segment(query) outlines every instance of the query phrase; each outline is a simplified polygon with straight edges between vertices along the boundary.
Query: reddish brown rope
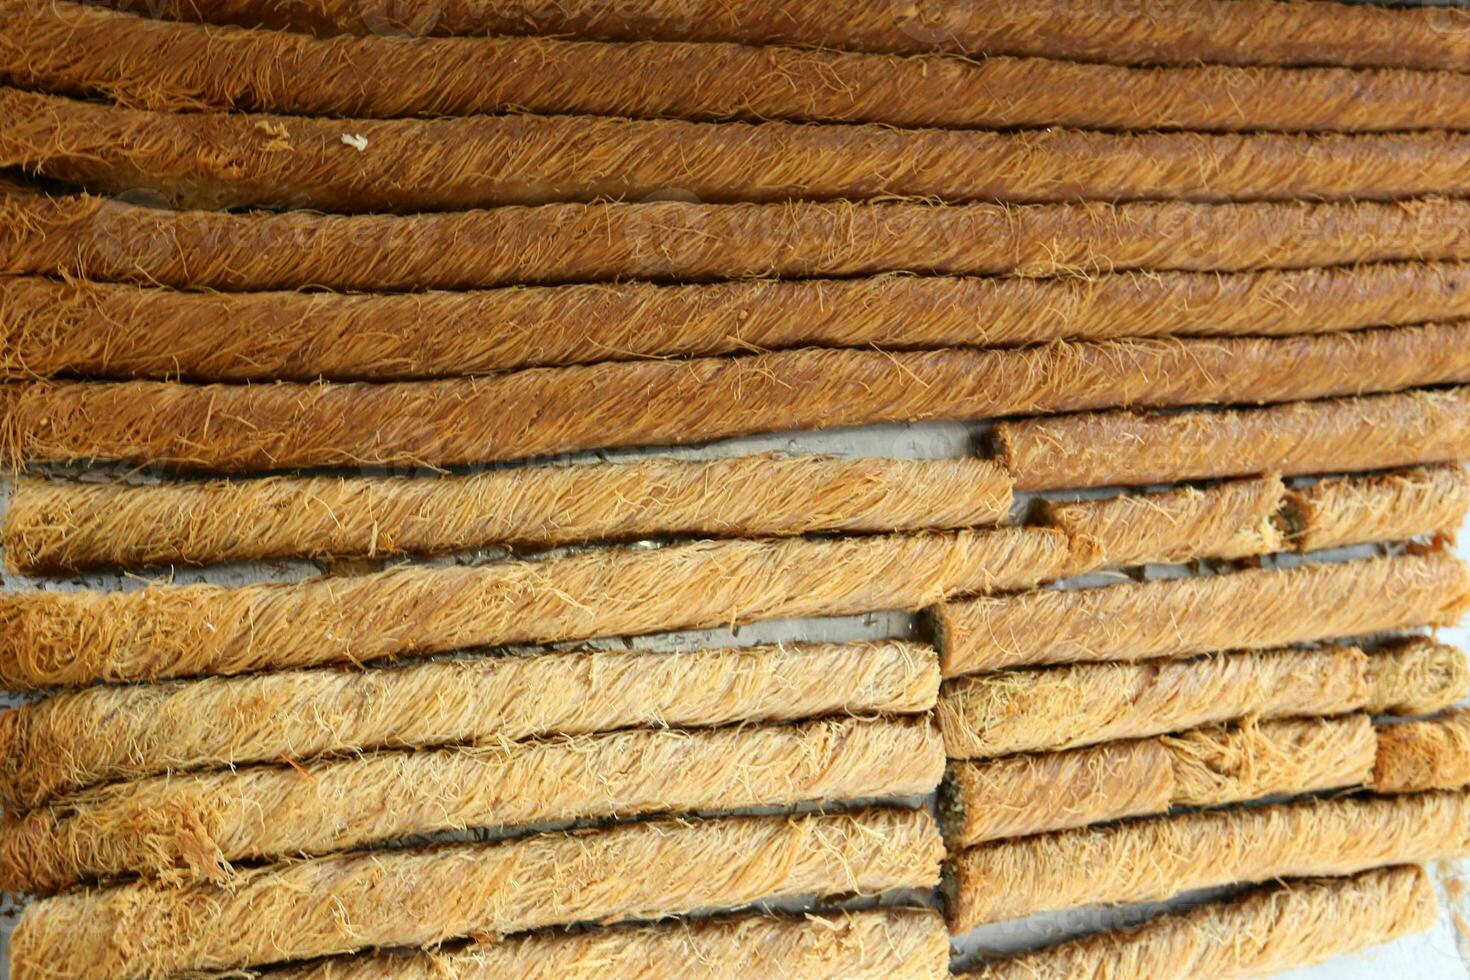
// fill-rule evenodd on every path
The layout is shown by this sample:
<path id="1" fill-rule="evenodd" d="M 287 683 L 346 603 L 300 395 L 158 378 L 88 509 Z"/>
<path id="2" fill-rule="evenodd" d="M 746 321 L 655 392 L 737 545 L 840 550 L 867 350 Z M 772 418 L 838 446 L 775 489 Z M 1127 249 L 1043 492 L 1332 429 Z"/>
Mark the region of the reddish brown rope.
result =
<path id="1" fill-rule="evenodd" d="M 545 38 L 332 38 L 168 23 L 63 1 L 0 12 L 0 78 L 11 85 L 156 109 L 218 108 L 303 115 L 378 117 L 464 115 L 519 111 L 657 118 L 873 122 L 902 126 L 1005 128 L 1059 125 L 1090 129 L 1232 131 L 1370 131 L 1465 128 L 1470 122 L 1470 77 L 1452 72 L 1259 69 L 1212 66 L 1139 69 L 1040 59 L 912 57 L 728 44 L 604 43 Z"/>
<path id="2" fill-rule="evenodd" d="M 1314 0 L 1283 5 L 1275 0 L 1174 0 L 1170 3 L 1132 6 L 1097 0 L 1059 2 L 942 0 L 896 4 L 891 0 L 858 0 L 837 5 L 819 0 L 779 0 L 714 5 L 698 0 L 656 0 L 634 4 L 609 4 L 602 0 L 523 0 L 493 4 L 463 0 L 404 6 L 383 0 L 296 0 L 288 5 L 264 0 L 112 0 L 115 6 L 185 19 L 270 26 L 328 34 L 552 34 L 621 39 L 732 41 L 754 44 L 782 42 L 832 48 L 900 52 L 948 51 L 972 55 L 1033 55 L 1112 63 L 1193 64 L 1200 62 L 1302 65 L 1334 64 L 1470 70 L 1470 23 L 1465 12 L 1440 8 L 1387 9 Z"/>
<path id="3" fill-rule="evenodd" d="M 1161 336 L 1289 335 L 1449 320 L 1470 316 L 1470 266 L 1457 263 L 1392 263 L 1338 268 L 1237 273 L 1127 273 L 1045 279 L 884 276 L 846 280 L 758 280 L 702 285 L 609 284 L 501 289 L 470 293 L 428 292 L 409 296 L 287 292 L 225 294 L 23 276 L 0 279 L 0 373 L 17 379 L 54 375 L 211 381 L 276 380 L 408 380 L 651 356 L 712 355 L 807 346 L 918 349 L 956 346 L 999 347 L 1053 340 Z"/>
<path id="4" fill-rule="evenodd" d="M 419 212 L 613 198 L 634 200 L 676 192 L 710 202 L 769 202 L 913 196 L 949 202 L 1055 203 L 1082 200 L 1284 201 L 1298 199 L 1390 201 L 1437 193 L 1458 194 L 1470 181 L 1470 135 L 1439 132 L 1388 134 L 1115 134 L 1066 129 L 994 132 L 781 123 L 714 123 L 579 116 L 482 116 L 430 119 L 374 120 L 218 113 L 157 113 L 3 88 L 0 92 L 0 165 L 110 194 L 146 192 L 178 206 L 308 208 L 333 212 Z"/>
<path id="5" fill-rule="evenodd" d="M 994 205 L 943 207 L 901 202 L 710 205 L 675 203 L 564 205 L 408 216 L 177 212 L 85 195 L 52 197 L 0 180 L 0 271 L 237 290 L 291 289 L 309 285 L 351 290 L 467 289 L 523 283 L 547 284 L 632 278 L 682 282 L 760 276 L 853 276 L 889 272 L 1048 275 L 1130 269 L 1217 271 L 1324 266 L 1395 260 L 1470 260 L 1470 202 L 1432 199 L 1388 205 L 1367 202 L 1213 205 L 1180 203 L 1011 207 Z"/>
<path id="6" fill-rule="evenodd" d="M 336 465 L 458 465 L 607 447 L 695 443 L 744 434 L 935 419 L 965 419 L 1117 407 L 1264 402 L 1470 381 L 1470 324 L 1453 324 L 1280 339 L 1140 340 L 1054 344 L 1014 350 L 952 349 L 921 353 L 845 350 L 802 350 L 729 359 L 631 362 L 524 371 L 490 378 L 380 384 L 197 386 L 159 382 L 94 383 L 46 382 L 0 386 L 0 460 L 9 465 L 89 459 L 120 460 L 186 469 L 233 471 Z"/>

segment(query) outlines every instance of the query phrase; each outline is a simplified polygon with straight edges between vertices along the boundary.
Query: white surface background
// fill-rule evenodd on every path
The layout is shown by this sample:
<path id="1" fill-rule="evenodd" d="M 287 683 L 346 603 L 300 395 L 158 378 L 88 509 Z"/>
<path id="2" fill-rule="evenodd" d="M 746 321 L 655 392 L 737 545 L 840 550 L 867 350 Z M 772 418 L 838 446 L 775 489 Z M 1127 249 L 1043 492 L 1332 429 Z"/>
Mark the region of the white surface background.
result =
<path id="1" fill-rule="evenodd" d="M 1362 955 L 1347 957 L 1287 976 L 1317 980 L 1414 976 L 1430 980 L 1457 980 L 1470 974 L 1470 936 L 1462 937 L 1454 919 L 1470 923 L 1470 895 L 1460 896 L 1454 883 L 1462 874 L 1470 891 L 1470 865 L 1433 867 L 1442 895 L 1441 916 L 1435 930 Z M 710 457 L 773 450 L 867 456 L 933 457 L 972 454 L 984 443 L 985 424 L 933 423 L 749 438 L 666 453 L 682 457 Z M 913 617 L 895 612 L 867 616 L 757 624 L 733 631 L 713 630 L 639 639 L 606 641 L 596 645 L 676 646 L 733 645 L 792 640 L 839 640 L 916 635 L 920 628 Z M 1019 950 L 1081 932 L 1136 921 L 1145 910 L 1135 907 L 1078 910 L 990 927 L 968 935 L 957 949 L 966 961 L 982 950 Z M 262 580 L 293 581 L 321 571 L 321 566 L 305 561 L 231 565 L 205 570 L 180 570 L 171 577 L 178 583 L 204 581 L 233 584 Z M 42 581 L 5 576 L 6 588 L 133 588 L 170 575 L 161 571 L 147 576 L 92 575 L 73 579 Z M 1445 639 L 1470 648 L 1470 629 L 1442 631 Z M 575 461 L 647 455 L 637 451 L 583 456 Z M 7 944 L 11 920 L 0 921 L 0 946 Z M 0 513 L 8 503 L 9 487 L 0 485 Z M 494 556 L 464 555 L 444 561 L 472 561 Z"/>

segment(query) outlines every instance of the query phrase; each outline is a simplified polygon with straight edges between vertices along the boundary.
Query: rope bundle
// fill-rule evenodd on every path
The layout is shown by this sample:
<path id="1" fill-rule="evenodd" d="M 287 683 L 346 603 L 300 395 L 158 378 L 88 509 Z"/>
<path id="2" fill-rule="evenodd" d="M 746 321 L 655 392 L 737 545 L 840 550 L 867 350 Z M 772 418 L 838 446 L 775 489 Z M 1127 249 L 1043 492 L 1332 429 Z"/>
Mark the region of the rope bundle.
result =
<path id="1" fill-rule="evenodd" d="M 1177 977 L 1286 969 L 1426 928 L 1437 901 L 1415 862 L 1470 857 L 1470 738 L 1465 654 L 1423 631 L 1454 625 L 1470 606 L 1470 572 L 1449 550 L 1470 506 L 1470 108 L 1470 37 L 1455 10 L 1252 0 L 1188 0 L 1135 12 L 1082 3 L 654 3 L 175 0 L 140 8 L 0 3 L 0 462 L 13 476 L 0 542 L 14 579 L 0 597 L 0 683 L 37 695 L 0 715 L 0 887 L 33 894 L 8 950 L 14 976 L 569 977 Z M 1019 955 L 978 958 L 970 928 L 1097 903 L 1170 901 L 1186 889 L 1279 883 Z"/>

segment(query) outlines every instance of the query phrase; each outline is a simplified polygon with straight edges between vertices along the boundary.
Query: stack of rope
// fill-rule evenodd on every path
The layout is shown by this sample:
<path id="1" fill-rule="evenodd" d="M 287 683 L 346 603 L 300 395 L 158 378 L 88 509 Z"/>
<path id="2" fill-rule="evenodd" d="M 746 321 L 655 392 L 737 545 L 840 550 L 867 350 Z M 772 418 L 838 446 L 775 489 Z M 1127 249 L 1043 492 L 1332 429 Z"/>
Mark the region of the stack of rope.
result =
<path id="1" fill-rule="evenodd" d="M 1104 3 L 540 3 L 170 0 L 153 10 L 0 0 L 0 461 L 14 476 L 0 543 L 17 581 L 0 596 L 0 682 L 26 701 L 0 715 L 0 888 L 31 896 L 9 949 L 15 977 L 144 977 L 239 971 L 294 977 L 457 976 L 1182 977 L 1270 972 L 1395 939 L 1431 925 L 1437 904 L 1420 862 L 1470 856 L 1470 676 L 1463 652 L 1428 635 L 1470 610 L 1470 571 L 1448 550 L 1470 502 L 1470 21 L 1456 12 L 1269 0 L 1175 0 L 1128 17 Z M 951 954 L 950 937 L 1086 905 L 1155 902 L 1225 885 L 1231 895 L 1141 925 L 987 959 Z M 815 452 L 842 426 L 880 455 Z M 950 454 L 912 451 L 939 430 L 963 436 Z M 741 642 L 735 631 L 780 623 L 783 642 Z"/>

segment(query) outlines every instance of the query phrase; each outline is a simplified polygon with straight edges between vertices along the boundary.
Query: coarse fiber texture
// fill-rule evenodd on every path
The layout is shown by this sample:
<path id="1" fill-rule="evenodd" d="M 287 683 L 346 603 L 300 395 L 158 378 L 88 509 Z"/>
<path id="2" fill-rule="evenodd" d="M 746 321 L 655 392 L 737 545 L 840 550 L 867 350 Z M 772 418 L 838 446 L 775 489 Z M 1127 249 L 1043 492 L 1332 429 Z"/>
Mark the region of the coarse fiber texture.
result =
<path id="1" fill-rule="evenodd" d="M 991 840 L 1010 838 L 1162 812 L 1171 806 L 1172 773 L 1170 756 L 1158 739 L 1112 742 L 1075 750 L 1018 754 L 980 761 L 951 761 L 941 790 L 939 812 L 946 845 L 950 852 Z"/>
<path id="2" fill-rule="evenodd" d="M 1368 716 L 1359 714 L 1333 718 L 1257 722 L 1253 717 L 1237 725 L 1213 725 L 1155 738 L 1105 743 L 1094 747 L 952 763 L 947 774 L 941 812 L 947 845 L 951 851 L 990 840 L 1022 836 L 1165 812 L 1175 805 L 1210 806 L 1256 799 L 1278 794 L 1300 795 L 1320 790 L 1359 786 L 1371 782 L 1377 742 Z"/>
<path id="3" fill-rule="evenodd" d="M 148 192 L 177 207 L 311 209 L 337 213 L 450 211 L 486 207 L 649 197 L 671 191 L 716 203 L 916 197 L 949 202 L 1056 203 L 1083 200 L 1287 201 L 1292 199 L 1385 201 L 1456 192 L 1470 179 L 1470 135 L 1438 131 L 1380 134 L 1284 134 L 1114 133 L 1054 128 L 999 131 L 890 128 L 886 126 L 636 120 L 609 117 L 508 115 L 375 120 L 212 112 L 160 113 L 0 87 L 0 166 L 109 194 Z"/>
<path id="4" fill-rule="evenodd" d="M 1256 977 L 1311 965 L 1431 929 L 1438 916 L 1438 901 L 1426 873 L 1416 865 L 1363 872 L 1353 876 L 1278 883 L 1225 901 L 1206 902 L 1179 913 L 1162 916 L 1131 929 L 1097 933 L 1032 952 L 984 963 L 958 975 L 983 980 L 1197 980 L 1201 978 Z"/>
<path id="5" fill-rule="evenodd" d="M 247 481 L 185 482 L 139 485 L 27 480 L 17 482 L 5 520 L 2 549 L 11 568 L 33 573 L 96 567 L 292 558 L 376 557 L 437 554 L 496 546 L 537 547 L 671 535 L 734 537 L 786 536 L 818 531 L 876 532 L 993 525 L 1007 519 L 1011 504 L 1010 479 L 998 465 L 986 460 L 793 457 L 770 454 L 699 462 L 652 458 L 629 463 L 494 470 L 467 476 L 383 477 L 278 477 Z"/>
<path id="6" fill-rule="evenodd" d="M 1212 576 L 1133 582 L 1095 588 L 1039 591 L 946 603 L 934 612 L 945 677 L 1024 665 L 1103 661 L 1132 661 L 1237 649 L 1274 647 L 1416 627 L 1455 625 L 1470 606 L 1470 570 L 1450 552 L 1307 565 L 1287 570 L 1249 569 Z"/>
<path id="7" fill-rule="evenodd" d="M 1039 510 L 1044 523 L 1060 528 L 1073 538 L 1094 541 L 1108 566 L 1122 567 L 1156 563 L 1176 563 L 1201 558 L 1236 559 L 1282 551 L 1283 538 L 1275 522 L 1287 491 L 1278 477 L 1223 483 L 1203 490 L 1187 487 L 1160 493 L 1127 494 L 1103 500 L 1086 500 L 1069 503 L 1045 501 Z"/>
<path id="8" fill-rule="evenodd" d="M 132 591 L 38 591 L 0 594 L 0 680 L 13 689 L 256 671 L 444 652 L 484 645 L 543 643 L 723 626 L 766 620 L 920 608 L 951 594 L 1022 588 L 1067 575 L 1079 567 L 1063 533 L 1049 528 L 1008 528 L 988 531 L 773 541 L 705 541 L 652 549 L 601 549 L 536 561 L 511 560 L 476 566 L 405 565 L 373 574 L 318 577 L 298 584 L 264 583 L 236 587 L 155 585 Z"/>
<path id="9" fill-rule="evenodd" d="M 1470 794 L 1455 792 L 1397 796 L 1339 798 L 1262 807 L 1199 811 L 983 844 L 953 856 L 948 908 L 950 931 L 956 935 L 987 923 L 1089 905 L 1162 901 L 1185 892 L 1241 882 L 1261 882 L 1280 877 L 1349 874 L 1380 866 L 1464 857 L 1470 850 Z"/>
<path id="10" fill-rule="evenodd" d="M 110 459 L 182 470 L 243 471 L 325 466 L 462 465 L 604 448 L 690 444 L 749 434 L 941 419 L 973 419 L 1118 407 L 1278 401 L 1470 381 L 1470 322 L 1285 338 L 1151 339 L 1053 343 L 1011 350 L 944 349 L 924 352 L 806 349 L 730 358 L 620 362 L 561 368 L 535 368 L 493 377 L 376 384 L 193 385 L 170 382 L 14 382 L 0 386 L 0 465 Z"/>
<path id="11" fill-rule="evenodd" d="M 735 728 L 695 732 L 641 730 L 476 748 L 392 752 L 330 762 L 245 768 L 217 773 L 161 776 L 103 787 L 27 813 L 7 815 L 0 827 L 0 888 L 12 893 L 49 894 L 85 880 L 139 873 L 178 884 L 206 878 L 224 885 L 235 877 L 235 863 L 324 854 L 440 832 L 481 828 L 522 828 L 546 823 L 658 813 L 704 813 L 854 799 L 922 796 L 938 787 L 944 767 L 943 743 L 927 720 L 896 722 L 837 720 L 790 726 Z"/>
<path id="12" fill-rule="evenodd" d="M 1288 130 L 1366 131 L 1467 128 L 1470 124 L 1470 77 L 1451 72 L 1260 69 L 1214 66 L 1139 69 L 1040 59 L 903 57 L 787 47 L 655 42 L 605 43 L 534 37 L 412 38 L 384 36 L 317 39 L 297 34 L 171 23 L 65 2 L 0 9 L 0 76 L 7 84 L 159 110 L 211 108 L 306 115 L 379 117 L 463 115 L 517 111 L 659 118 L 871 122 L 902 126 L 1006 128 L 1061 125 L 1092 129 Z"/>
<path id="13" fill-rule="evenodd" d="M 1368 470 L 1470 459 L 1470 388 L 1456 387 L 1377 396 L 1335 399 L 1229 411 L 1162 413 L 1106 412 L 998 423 L 994 432 L 1001 458 L 1022 490 L 1164 483 L 1182 480 L 1270 473 L 1295 475 Z"/>
<path id="14" fill-rule="evenodd" d="M 30 904 L 13 934 L 10 955 L 15 980 L 55 975 L 130 978 L 199 970 L 227 970 L 382 946 L 423 946 L 458 937 L 496 934 L 592 920 L 610 923 L 790 897 L 933 887 L 944 850 L 932 817 L 928 812 L 878 809 L 839 815 L 749 817 L 628 824 L 591 832 L 544 835 L 493 845 L 459 845 L 325 857 L 244 872 L 228 886 L 198 885 L 181 888 L 144 882 L 68 893 Z"/>
<path id="15" fill-rule="evenodd" d="M 1292 528 L 1292 545 L 1304 552 L 1374 542 L 1403 541 L 1423 536 L 1454 537 L 1464 522 L 1470 506 L 1470 474 L 1460 465 L 1415 468 L 1376 476 L 1329 479 L 1291 491 L 1287 499 L 1287 519 Z"/>
<path id="16" fill-rule="evenodd" d="M 941 915 L 928 909 L 886 908 L 799 917 L 756 915 L 702 921 L 591 929 L 573 933 L 542 933 L 474 944 L 462 950 L 336 959 L 270 974 L 276 980 L 463 980 L 595 980 L 727 980 L 731 977 L 779 977 L 785 980 L 938 980 L 949 977 L 949 941 Z"/>
<path id="17" fill-rule="evenodd" d="M 148 194 L 47 196 L 0 179 L 0 273 L 68 276 L 156 285 L 233 290 L 280 290 L 307 286 L 354 290 L 472 289 L 498 286 L 636 279 L 679 282 L 768 277 L 857 276 L 888 272 L 1045 275 L 1123 270 L 1230 271 L 1328 266 L 1367 262 L 1470 259 L 1470 202 L 1453 200 L 1205 205 L 1180 202 L 1027 206 L 946 206 L 898 201 L 718 205 L 676 202 L 574 204 L 434 214 L 335 216 L 306 212 L 240 214 L 162 209 Z"/>
<path id="18" fill-rule="evenodd" d="M 1429 714 L 1451 705 L 1470 695 L 1470 666 L 1463 651 L 1456 647 L 1421 636 L 1411 636 L 1397 639 L 1371 653 L 1366 667 L 1372 693 L 1366 708 L 1371 714 L 1416 715 Z"/>
<path id="19" fill-rule="evenodd" d="M 1377 757 L 1371 785 L 1375 791 L 1384 793 L 1409 792 L 1431 789 L 1457 789 L 1470 784 L 1470 709 L 1461 708 L 1431 719 L 1380 725 L 1377 729 Z"/>
<path id="20" fill-rule="evenodd" d="M 551 34 L 598 38 L 787 43 L 842 49 L 911 53 L 942 51 L 971 55 L 1034 55 L 1104 63 L 1185 64 L 1212 62 L 1252 64 L 1396 66 L 1464 70 L 1470 67 L 1470 40 L 1463 35 L 1467 15 L 1442 8 L 1392 9 L 1308 0 L 1283 6 L 1274 0 L 1221 3 L 1216 0 L 1187 0 L 1149 7 L 1121 7 L 1106 0 L 1048 3 L 1007 0 L 977 4 L 963 0 L 943 0 L 897 5 L 888 0 L 860 0 L 835 6 L 815 0 L 780 0 L 713 6 L 693 0 L 655 0 L 625 7 L 594 0 L 527 0 L 490 4 L 466 0 L 406 6 L 353 0 L 293 0 L 289 5 L 265 0 L 114 0 L 112 5 L 178 19 L 282 28 L 324 34 Z"/>
<path id="21" fill-rule="evenodd" d="M 679 355 L 703 356 L 813 346 L 909 350 L 959 346 L 1006 347 L 1053 340 L 1161 336 L 1291 335 L 1443 321 L 1470 316 L 1470 266 L 1459 263 L 1385 263 L 1361 266 L 1219 274 L 1182 272 L 1064 275 L 1055 279 L 884 275 L 856 279 L 762 280 L 671 286 L 645 282 L 495 289 L 468 293 L 433 291 L 410 295 L 297 292 L 218 293 L 28 276 L 0 277 L 0 376 L 17 380 L 56 375 L 200 381 L 410 380 L 485 374 L 524 368 Z"/>
<path id="22" fill-rule="evenodd" d="M 1014 753 L 1064 749 L 1173 732 L 1192 727 L 1242 718 L 1329 715 L 1358 710 L 1369 695 L 1362 652 L 1354 648 L 1329 647 L 1318 650 L 1287 650 L 1229 654 L 1140 664 L 1106 663 L 995 672 L 948 682 L 941 689 L 936 713 L 950 759 L 991 758 Z"/>
<path id="23" fill-rule="evenodd" d="M 940 680 L 934 650 L 911 643 L 888 641 L 839 645 L 815 644 L 676 652 L 630 651 L 552 653 L 425 663 L 393 668 L 304 670 L 151 685 L 96 686 L 0 712 L 0 800 L 7 809 L 26 808 L 98 783 L 283 760 L 308 760 L 388 749 L 462 745 L 497 746 L 514 739 L 571 736 L 642 726 L 709 726 L 839 715 L 914 714 L 934 707 Z"/>
<path id="24" fill-rule="evenodd" d="M 1203 808 L 1279 795 L 1296 795 L 1370 784 L 1378 744 L 1371 721 L 1364 713 L 1344 717 L 1257 722 L 1253 718 L 1234 726 L 1211 726 L 1161 738 L 1173 762 L 1173 804 Z"/>

